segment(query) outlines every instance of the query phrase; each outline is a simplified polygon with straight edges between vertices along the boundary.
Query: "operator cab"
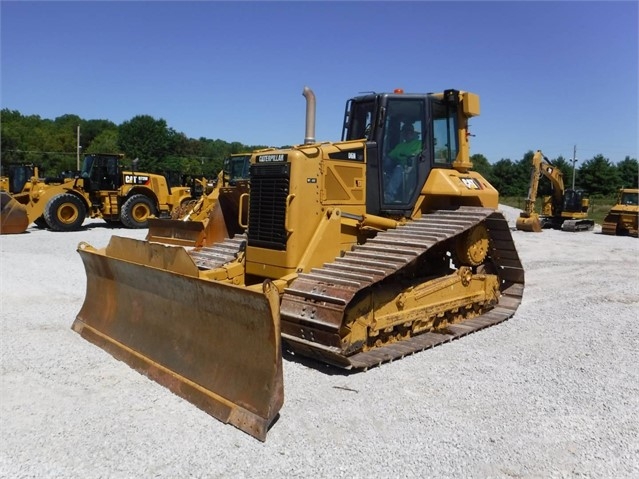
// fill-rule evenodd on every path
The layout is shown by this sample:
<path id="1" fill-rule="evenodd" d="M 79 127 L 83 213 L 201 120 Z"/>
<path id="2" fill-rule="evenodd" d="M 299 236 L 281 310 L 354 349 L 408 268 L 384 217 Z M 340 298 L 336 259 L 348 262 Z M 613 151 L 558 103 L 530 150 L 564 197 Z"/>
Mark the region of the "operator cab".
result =
<path id="1" fill-rule="evenodd" d="M 235 185 L 237 181 L 248 180 L 250 176 L 250 162 L 251 154 L 245 154 L 247 155 L 237 156 L 234 155 L 225 159 L 223 166 L 225 184 Z"/>
<path id="2" fill-rule="evenodd" d="M 342 137 L 344 141 L 362 139 L 367 139 L 367 203 L 370 213 L 409 214 L 415 204 L 431 168 L 451 168 L 459 153 L 458 136 L 458 116 L 459 96 L 457 90 L 447 90 L 444 95 L 406 94 L 397 89 L 394 93 L 368 94 L 351 99 L 347 102 Z"/>
<path id="3" fill-rule="evenodd" d="M 101 191 L 108 190 L 112 191 L 118 189 L 121 185 L 120 155 L 111 155 L 91 154 L 84 157 L 80 176 L 84 181 L 84 188 L 88 191 Z"/>
<path id="4" fill-rule="evenodd" d="M 34 167 L 31 165 L 11 165 L 11 163 L 8 167 L 8 174 L 10 178 L 9 187 L 10 193 L 15 194 L 22 192 L 27 182 L 30 181 L 31 177 L 34 176 Z"/>
<path id="5" fill-rule="evenodd" d="M 630 206 L 635 206 L 639 205 L 639 194 L 635 191 L 623 191 L 619 200 L 619 204 Z"/>
<path id="6" fill-rule="evenodd" d="M 562 211 L 569 213 L 587 213 L 589 206 L 588 196 L 584 191 L 580 190 L 574 190 L 570 188 L 565 190 L 564 197 L 564 201 Z"/>

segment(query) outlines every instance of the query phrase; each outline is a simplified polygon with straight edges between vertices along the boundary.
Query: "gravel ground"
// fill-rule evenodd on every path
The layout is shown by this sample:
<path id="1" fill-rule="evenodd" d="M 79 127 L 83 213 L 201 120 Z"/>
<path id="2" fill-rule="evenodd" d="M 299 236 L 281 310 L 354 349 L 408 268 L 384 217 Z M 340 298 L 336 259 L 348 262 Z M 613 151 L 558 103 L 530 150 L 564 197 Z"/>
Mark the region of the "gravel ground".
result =
<path id="1" fill-rule="evenodd" d="M 321 370 L 289 359 L 284 360 L 285 404 L 265 443 L 221 423 L 83 339 L 69 329 L 85 297 L 85 273 L 75 246 L 82 240 L 102 248 L 112 234 L 144 239 L 146 231 L 112 229 L 94 220 L 81 232 L 57 233 L 30 228 L 26 234 L 0 236 L 1 255 L 0 476 L 6 478 L 67 478 L 196 477 L 219 478 L 330 477 L 544 478 L 565 477 L 622 478 L 639 477 L 639 241 L 635 238 L 602 236 L 600 232 L 574 233 L 547 230 L 540 234 L 512 231 L 527 274 L 523 302 L 511 320 L 448 344 L 357 374 Z M 513 227 L 518 210 L 501 207 Z"/>

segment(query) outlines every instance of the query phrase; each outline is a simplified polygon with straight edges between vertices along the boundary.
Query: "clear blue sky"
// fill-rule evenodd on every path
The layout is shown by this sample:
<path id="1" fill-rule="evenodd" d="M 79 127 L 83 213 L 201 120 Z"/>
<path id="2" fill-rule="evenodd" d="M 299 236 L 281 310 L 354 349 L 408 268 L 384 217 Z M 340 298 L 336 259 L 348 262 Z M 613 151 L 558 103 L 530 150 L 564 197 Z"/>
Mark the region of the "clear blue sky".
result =
<path id="1" fill-rule="evenodd" d="M 505 157 L 517 162 L 527 150 L 542 149 L 549 158 L 572 158 L 574 144 L 580 162 L 601 153 L 615 163 L 629 156 L 638 159 L 638 1 L 568 2 L 452 2 L 213 2 L 22 2 L 1 0 L 1 107 L 50 119 L 74 113 L 85 119 L 107 119 L 119 124 L 141 114 L 164 119 L 171 128 L 192 138 L 204 137 L 253 145 L 300 144 L 304 138 L 305 103 L 301 92 L 307 84 L 317 96 L 316 139 L 323 142 L 340 139 L 345 99 L 365 91 L 390 91 L 397 87 L 409 92 L 430 92 L 453 88 L 475 92 L 480 95 L 482 114 L 472 121 L 471 153 L 482 153 L 493 163 Z"/>

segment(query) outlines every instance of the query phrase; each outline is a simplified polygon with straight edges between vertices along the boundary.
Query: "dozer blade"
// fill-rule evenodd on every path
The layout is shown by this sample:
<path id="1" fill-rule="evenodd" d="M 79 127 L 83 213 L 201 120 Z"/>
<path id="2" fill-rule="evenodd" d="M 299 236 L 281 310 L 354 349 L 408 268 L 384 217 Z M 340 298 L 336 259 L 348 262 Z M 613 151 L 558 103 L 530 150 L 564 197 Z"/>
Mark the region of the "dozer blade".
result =
<path id="1" fill-rule="evenodd" d="M 276 288 L 269 281 L 264 283 L 262 292 L 200 279 L 197 268 L 185 250 L 180 248 L 113 236 L 106 248 L 98 250 L 85 243 L 80 243 L 78 250 L 86 269 L 87 283 L 85 302 L 71 327 L 83 337 L 223 422 L 231 424 L 262 441 L 283 403 L 282 353 L 280 335 L 279 296 Z"/>
<path id="2" fill-rule="evenodd" d="M 7 193 L 3 191 L 0 194 L 0 203 L 1 207 L 0 214 L 0 234 L 16 234 L 23 233 L 28 227 L 30 223 L 26 208 Z"/>
<path id="3" fill-rule="evenodd" d="M 516 229 L 518 230 L 530 232 L 542 232 L 542 227 L 537 214 L 533 214 L 529 216 L 525 216 L 523 213 L 516 219 Z"/>

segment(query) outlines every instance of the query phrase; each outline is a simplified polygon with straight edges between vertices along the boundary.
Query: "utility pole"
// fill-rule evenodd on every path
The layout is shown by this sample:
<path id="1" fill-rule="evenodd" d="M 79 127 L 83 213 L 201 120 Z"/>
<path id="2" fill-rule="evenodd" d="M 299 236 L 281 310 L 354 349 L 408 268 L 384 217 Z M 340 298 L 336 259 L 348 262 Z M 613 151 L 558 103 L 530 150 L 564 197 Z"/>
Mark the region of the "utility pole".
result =
<path id="1" fill-rule="evenodd" d="M 577 161 L 576 154 L 576 145 L 574 145 L 573 153 L 573 157 L 571 161 L 573 166 L 572 179 L 572 188 L 574 191 L 575 185 L 575 165 Z"/>
<path id="2" fill-rule="evenodd" d="M 77 128 L 77 155 L 76 161 L 77 159 L 76 170 L 80 172 L 80 152 L 81 148 L 80 143 L 80 125 L 78 125 Z"/>

